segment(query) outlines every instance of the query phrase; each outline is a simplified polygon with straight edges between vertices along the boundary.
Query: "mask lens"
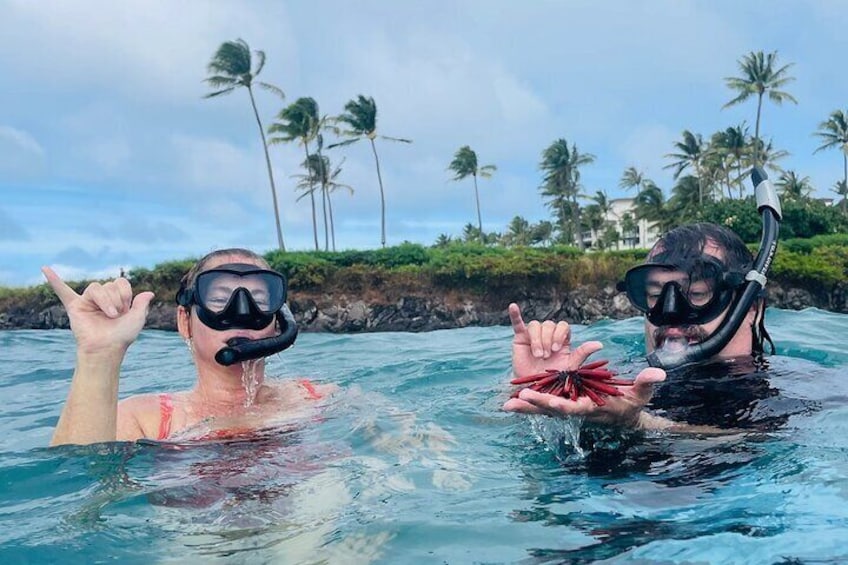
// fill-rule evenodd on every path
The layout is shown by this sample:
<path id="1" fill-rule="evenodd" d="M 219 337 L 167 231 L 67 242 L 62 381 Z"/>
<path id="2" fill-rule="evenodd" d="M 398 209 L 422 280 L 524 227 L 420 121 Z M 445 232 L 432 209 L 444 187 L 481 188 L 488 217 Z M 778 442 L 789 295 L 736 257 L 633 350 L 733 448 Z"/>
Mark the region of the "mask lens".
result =
<path id="1" fill-rule="evenodd" d="M 200 306 L 216 314 L 223 312 L 228 306 L 233 296 L 238 289 L 243 289 L 247 291 L 258 309 L 263 313 L 269 314 L 277 312 L 285 302 L 286 294 L 284 278 L 276 272 L 258 270 L 242 273 L 226 270 L 211 270 L 200 274 L 197 278 L 197 301 Z"/>
<path id="2" fill-rule="evenodd" d="M 624 289 L 633 306 L 643 312 L 647 312 L 655 307 L 666 285 L 676 282 L 682 296 L 691 308 L 697 310 L 709 307 L 717 298 L 720 293 L 723 271 L 717 264 L 699 261 L 686 270 L 674 265 L 661 265 L 649 264 L 641 265 L 629 270 L 625 277 Z"/>

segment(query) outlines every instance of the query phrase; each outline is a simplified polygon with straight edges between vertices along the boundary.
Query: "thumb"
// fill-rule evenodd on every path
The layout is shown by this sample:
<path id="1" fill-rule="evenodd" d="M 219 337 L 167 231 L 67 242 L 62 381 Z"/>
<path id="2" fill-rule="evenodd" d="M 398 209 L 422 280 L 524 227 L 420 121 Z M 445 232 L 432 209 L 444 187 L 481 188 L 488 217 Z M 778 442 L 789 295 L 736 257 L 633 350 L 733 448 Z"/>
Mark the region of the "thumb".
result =
<path id="1" fill-rule="evenodd" d="M 639 396 L 650 397 L 652 393 L 652 385 L 665 381 L 666 377 L 666 373 L 664 370 L 657 368 L 650 367 L 641 371 L 634 380 L 633 387 L 634 392 Z"/>
<path id="2" fill-rule="evenodd" d="M 48 266 L 43 266 L 41 270 L 47 280 L 47 281 L 61 302 L 65 307 L 79 297 L 79 294 L 66 284 L 59 275 Z"/>
<path id="3" fill-rule="evenodd" d="M 146 291 L 140 293 L 134 297 L 129 313 L 129 315 L 139 318 L 141 318 L 142 322 L 146 319 L 149 309 L 149 305 L 154 297 L 154 292 Z"/>

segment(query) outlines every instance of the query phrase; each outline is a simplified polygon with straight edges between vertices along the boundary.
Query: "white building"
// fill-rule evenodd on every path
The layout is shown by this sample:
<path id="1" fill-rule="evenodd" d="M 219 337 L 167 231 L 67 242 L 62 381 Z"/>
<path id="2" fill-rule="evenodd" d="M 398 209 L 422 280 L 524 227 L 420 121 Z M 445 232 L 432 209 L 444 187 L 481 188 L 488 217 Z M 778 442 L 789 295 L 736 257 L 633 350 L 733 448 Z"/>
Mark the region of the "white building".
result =
<path id="1" fill-rule="evenodd" d="M 610 208 L 605 217 L 606 221 L 613 226 L 620 235 L 617 245 L 617 249 L 648 248 L 652 247 L 659 237 L 659 230 L 655 224 L 649 224 L 647 220 L 643 219 L 636 220 L 634 198 L 618 198 L 609 200 Z M 586 249 L 593 248 L 603 232 L 585 231 L 582 235 Z M 627 213 L 636 223 L 637 229 L 626 232 L 622 226 L 622 220 Z"/>

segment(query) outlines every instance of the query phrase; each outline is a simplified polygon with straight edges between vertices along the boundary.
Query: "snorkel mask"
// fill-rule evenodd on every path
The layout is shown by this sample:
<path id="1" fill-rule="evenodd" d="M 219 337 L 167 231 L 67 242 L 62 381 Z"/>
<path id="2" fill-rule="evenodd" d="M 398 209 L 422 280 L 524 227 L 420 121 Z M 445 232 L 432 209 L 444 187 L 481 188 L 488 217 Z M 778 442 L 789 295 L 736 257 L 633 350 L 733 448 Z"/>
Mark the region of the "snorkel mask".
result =
<path id="1" fill-rule="evenodd" d="M 647 356 L 649 366 L 670 369 L 700 362 L 713 357 L 727 345 L 739 329 L 752 305 L 761 295 L 766 283 L 766 275 L 776 253 L 779 223 L 782 217 L 779 199 L 765 172 L 756 166 L 751 173 L 758 209 L 762 219 L 762 233 L 758 252 L 751 268 L 746 274 L 729 272 L 719 260 L 708 256 L 693 257 L 682 263 L 662 263 L 668 254 L 662 251 L 648 263 L 631 269 L 618 289 L 625 290 L 633 306 L 645 313 L 649 321 L 656 326 L 701 325 L 713 320 L 729 307 L 729 312 L 714 333 L 703 341 L 680 348 L 658 348 Z"/>
<path id="2" fill-rule="evenodd" d="M 216 353 L 215 360 L 222 365 L 230 365 L 245 360 L 262 358 L 284 350 L 293 344 L 298 332 L 296 323 L 286 304 L 287 286 L 285 277 L 278 272 L 261 268 L 250 264 L 233 263 L 223 265 L 198 274 L 192 287 L 181 286 L 176 297 L 177 303 L 187 309 L 195 305 L 198 317 L 203 324 L 218 331 L 237 329 L 260 330 L 267 327 L 276 320 L 282 332 L 277 336 L 255 340 L 239 337 L 228 340 L 227 346 Z"/>

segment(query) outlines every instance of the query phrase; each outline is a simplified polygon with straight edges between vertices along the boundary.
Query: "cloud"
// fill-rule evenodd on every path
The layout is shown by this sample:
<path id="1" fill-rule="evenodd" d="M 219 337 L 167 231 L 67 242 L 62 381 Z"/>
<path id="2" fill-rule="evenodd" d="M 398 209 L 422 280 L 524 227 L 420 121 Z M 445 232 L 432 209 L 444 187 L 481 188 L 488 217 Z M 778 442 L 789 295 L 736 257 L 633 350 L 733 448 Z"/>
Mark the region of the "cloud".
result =
<path id="1" fill-rule="evenodd" d="M 27 45 L 29 57 L 20 57 L 20 49 L 0 50 L 0 64 L 29 79 L 39 80 L 48 75 L 58 93 L 78 88 L 103 89 L 178 104 L 196 101 L 206 89 L 202 84 L 206 65 L 222 41 L 243 37 L 256 48 L 266 42 L 272 42 L 274 50 L 284 53 L 294 51 L 285 8 L 275 3 L 264 3 L 260 9 L 250 9 L 250 3 L 189 2 L 176 4 L 166 0 L 128 0 L 116 3 L 108 0 L 77 2 L 46 0 L 35 2 L 10 0 L 4 3 L 0 34 L 6 45 Z"/>
<path id="2" fill-rule="evenodd" d="M 35 138 L 28 132 L 8 126 L 0 125 L 0 171 L 7 179 L 14 178 L 29 177 L 40 172 L 43 168 L 45 151 Z"/>
<path id="3" fill-rule="evenodd" d="M 27 241 L 31 239 L 30 233 L 18 222 L 13 218 L 4 210 L 0 207 L 0 241 Z"/>
<path id="4" fill-rule="evenodd" d="M 620 148 L 624 161 L 635 167 L 666 190 L 670 190 L 670 186 L 663 184 L 671 181 L 672 173 L 662 168 L 670 162 L 663 155 L 673 152 L 673 145 L 679 136 L 664 125 L 656 124 L 648 124 L 635 127 L 623 141 Z"/>

